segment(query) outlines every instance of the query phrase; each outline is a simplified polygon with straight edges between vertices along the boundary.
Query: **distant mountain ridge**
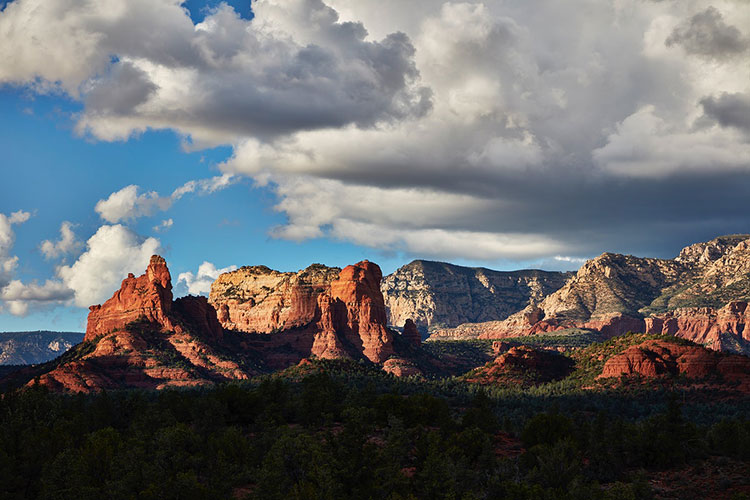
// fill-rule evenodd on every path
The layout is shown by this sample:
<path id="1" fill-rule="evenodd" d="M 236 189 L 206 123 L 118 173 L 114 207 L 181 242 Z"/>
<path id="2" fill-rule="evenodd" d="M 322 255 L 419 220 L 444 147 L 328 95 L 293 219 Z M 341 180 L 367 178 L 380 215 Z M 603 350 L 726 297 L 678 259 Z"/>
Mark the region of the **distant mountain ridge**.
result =
<path id="1" fill-rule="evenodd" d="M 84 334 L 79 332 L 31 331 L 27 332 L 0 332 L 0 365 L 18 365 L 43 363 L 59 356 L 83 339 Z"/>
<path id="2" fill-rule="evenodd" d="M 586 262 L 564 286 L 550 294 L 537 304 L 531 304 L 503 321 L 471 327 L 463 325 L 462 337 L 498 338 L 529 335 L 569 328 L 585 328 L 603 332 L 611 337 L 629 331 L 642 331 L 650 333 L 667 333 L 710 345 L 717 350 L 729 345 L 725 334 L 731 334 L 742 346 L 750 340 L 750 329 L 745 330 L 746 323 L 750 321 L 750 309 L 746 306 L 750 298 L 750 234 L 724 236 L 685 247 L 675 259 L 644 258 L 611 253 L 605 253 Z"/>
<path id="3" fill-rule="evenodd" d="M 574 273 L 535 270 L 497 271 L 485 268 L 466 267 L 448 263 L 424 260 L 415 260 L 385 277 L 381 284 L 381 290 L 384 295 L 389 324 L 401 326 L 408 319 L 412 319 L 423 331 L 456 326 L 464 323 L 502 320 L 531 303 L 539 302 L 551 293 L 563 286 Z"/>

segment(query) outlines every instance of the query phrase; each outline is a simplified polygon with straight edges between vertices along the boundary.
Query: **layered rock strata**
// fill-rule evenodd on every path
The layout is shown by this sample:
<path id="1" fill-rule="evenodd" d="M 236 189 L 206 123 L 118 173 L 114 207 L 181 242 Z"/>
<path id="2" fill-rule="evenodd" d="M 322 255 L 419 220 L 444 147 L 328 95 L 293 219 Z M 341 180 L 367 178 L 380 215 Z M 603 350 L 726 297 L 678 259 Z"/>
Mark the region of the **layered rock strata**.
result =
<path id="1" fill-rule="evenodd" d="M 381 286 L 384 297 L 390 325 L 402 325 L 411 318 L 422 331 L 453 327 L 463 323 L 502 320 L 531 303 L 539 302 L 546 296 L 564 285 L 571 273 L 550 272 L 534 270 L 503 272 L 480 268 L 471 268 L 440 262 L 416 260 L 385 277 Z"/>

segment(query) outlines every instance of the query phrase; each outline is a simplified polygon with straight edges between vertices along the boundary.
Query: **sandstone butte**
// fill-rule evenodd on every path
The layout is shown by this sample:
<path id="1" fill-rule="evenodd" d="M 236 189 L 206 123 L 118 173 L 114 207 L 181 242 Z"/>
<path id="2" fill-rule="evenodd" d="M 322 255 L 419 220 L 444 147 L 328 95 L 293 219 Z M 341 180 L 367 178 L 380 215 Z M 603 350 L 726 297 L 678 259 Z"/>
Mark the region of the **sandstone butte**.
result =
<path id="1" fill-rule="evenodd" d="M 540 334 L 571 328 L 580 328 L 597 331 L 607 339 L 627 332 L 666 333 L 704 344 L 716 350 L 739 347 L 740 351 L 750 352 L 750 329 L 745 329 L 748 323 L 750 290 L 750 235 L 731 235 L 685 247 L 676 259 L 654 259 L 607 253 L 586 262 L 565 285 L 536 304 L 531 304 L 504 320 L 473 325 L 461 325 L 451 334 L 457 337 L 475 337 L 493 339 Z"/>
<path id="2" fill-rule="evenodd" d="M 366 260 L 340 269 L 316 264 L 295 273 L 274 271 L 264 266 L 245 267 L 223 274 L 212 284 L 208 302 L 218 310 L 218 318 L 224 328 L 247 333 L 264 333 L 276 338 L 275 342 L 290 339 L 292 335 L 279 336 L 280 331 L 299 336 L 296 349 L 308 349 L 310 354 L 323 358 L 348 357 L 357 358 L 362 356 L 374 363 L 383 363 L 394 354 L 394 340 L 399 334 L 388 328 L 383 296 L 380 287 L 382 273 L 377 265 Z M 419 346 L 410 322 L 407 326 L 404 337 L 409 345 Z"/>
<path id="3" fill-rule="evenodd" d="M 598 378 L 625 377 L 639 376 L 649 378 L 673 375 L 683 375 L 688 378 L 699 379 L 715 376 L 720 376 L 728 381 L 740 382 L 745 391 L 750 387 L 750 359 L 741 355 L 718 353 L 697 345 L 682 345 L 660 340 L 649 340 L 630 347 L 620 354 L 613 356 L 606 361 L 601 374 Z"/>
<path id="4" fill-rule="evenodd" d="M 382 275 L 377 264 L 364 261 L 340 270 L 315 265 L 275 289 L 267 286 L 269 276 L 282 275 L 264 268 L 260 274 L 266 296 L 275 297 L 274 306 L 250 299 L 253 304 L 258 304 L 261 314 L 247 307 L 240 309 L 269 331 L 238 330 L 224 306 L 224 317 L 218 317 L 214 305 L 204 297 L 186 296 L 173 301 L 171 278 L 165 259 L 153 255 L 143 276 L 128 275 L 113 296 L 103 304 L 91 307 L 84 341 L 94 346 L 92 352 L 85 352 L 39 376 L 38 382 L 55 390 L 92 391 L 103 389 L 133 387 L 156 388 L 199 385 L 223 380 L 244 379 L 256 374 L 258 363 L 268 369 L 283 368 L 311 355 L 326 358 L 365 358 L 375 363 L 383 363 L 396 353 L 393 345 L 398 344 L 410 351 L 418 345 L 419 337 L 414 335 L 412 322 L 402 342 L 397 332 L 387 328 L 383 299 L 379 286 Z M 384 369 L 397 375 L 415 374 L 419 371 L 409 360 L 398 358 Z M 221 322 L 221 318 L 234 331 L 227 332 Z M 236 342 L 228 344 L 230 334 Z M 249 358 L 257 363 L 246 363 Z"/>

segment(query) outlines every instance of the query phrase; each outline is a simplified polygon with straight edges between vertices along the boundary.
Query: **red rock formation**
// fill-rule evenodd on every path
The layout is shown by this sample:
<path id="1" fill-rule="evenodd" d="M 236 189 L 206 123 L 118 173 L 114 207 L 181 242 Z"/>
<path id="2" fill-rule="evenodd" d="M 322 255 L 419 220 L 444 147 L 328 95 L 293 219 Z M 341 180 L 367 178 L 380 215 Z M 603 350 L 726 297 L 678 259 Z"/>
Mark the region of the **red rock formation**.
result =
<path id="1" fill-rule="evenodd" d="M 383 370 L 397 377 L 414 376 L 418 376 L 423 375 L 421 371 L 414 363 L 409 360 L 401 358 L 389 358 L 383 365 Z"/>
<path id="2" fill-rule="evenodd" d="M 690 378 L 703 378 L 715 375 L 719 375 L 731 380 L 747 378 L 750 373 L 750 358 L 738 355 L 733 355 L 718 353 L 696 345 L 678 345 L 670 342 L 659 340 L 649 340 L 638 345 L 629 347 L 626 351 L 609 359 L 605 364 L 602 373 L 598 378 L 605 378 L 637 375 L 650 378 L 668 375 L 674 375 L 681 374 Z"/>
<path id="3" fill-rule="evenodd" d="M 296 358 L 278 359 L 279 364 L 295 362 L 311 355 L 323 358 L 365 358 L 376 363 L 383 363 L 393 352 L 394 332 L 388 329 L 383 297 L 380 287 L 382 276 L 379 266 L 367 260 L 340 270 L 316 264 L 296 273 L 281 273 L 262 266 L 246 267 L 220 276 L 212 286 L 209 302 L 217 309 L 219 322 L 226 328 L 250 334 L 266 333 L 270 335 L 266 348 L 296 352 Z"/>
<path id="4" fill-rule="evenodd" d="M 599 332 L 607 339 L 630 332 L 638 333 L 645 331 L 645 323 L 643 319 L 630 317 L 620 314 L 616 314 L 606 319 L 594 321 L 589 321 L 582 324 L 580 328 L 593 330 Z"/>
<path id="5" fill-rule="evenodd" d="M 242 369 L 237 362 L 225 359 L 216 353 L 215 346 L 222 340 L 223 332 L 215 311 L 205 297 L 186 296 L 172 303 L 171 276 L 163 258 L 153 255 L 145 274 L 137 278 L 131 274 L 123 281 L 120 289 L 103 305 L 91 307 L 84 341 L 96 341 L 94 352 L 72 351 L 74 359 L 57 367 L 39 377 L 39 383 L 55 390 L 91 392 L 104 389 L 127 388 L 157 388 L 208 384 L 216 381 L 248 378 L 251 374 Z"/>
<path id="6" fill-rule="evenodd" d="M 403 329 L 402 336 L 408 343 L 414 347 L 421 347 L 421 335 L 416 325 L 412 319 L 407 319 L 404 325 Z"/>
<path id="7" fill-rule="evenodd" d="M 382 363 L 393 353 L 393 332 L 386 327 L 387 322 L 384 302 L 380 286 L 382 275 L 380 267 L 366 260 L 353 265 L 348 266 L 341 271 L 339 278 L 330 284 L 330 294 L 333 301 L 340 301 L 346 308 L 346 324 L 338 325 L 337 333 L 342 333 L 346 340 L 359 349 L 371 362 Z"/>
<path id="8" fill-rule="evenodd" d="M 645 333 L 666 334 L 673 335 L 706 345 L 715 350 L 721 350 L 720 334 L 729 334 L 742 341 L 750 341 L 750 330 L 746 329 L 746 325 L 750 322 L 750 309 L 747 302 L 741 301 L 734 301 L 717 310 L 709 307 L 693 308 L 683 308 L 664 314 L 654 316 L 645 320 Z"/>
<path id="9" fill-rule="evenodd" d="M 272 270 L 265 266 L 247 266 L 231 272 L 223 273 L 212 285 L 208 302 L 217 310 L 219 321 L 225 329 L 251 333 L 272 333 L 306 326 L 317 320 L 318 308 L 318 296 L 330 290 L 330 283 L 338 278 L 341 269 L 314 264 L 298 272 L 280 272 Z"/>
<path id="10" fill-rule="evenodd" d="M 553 351 L 535 349 L 528 346 L 517 346 L 511 348 L 486 365 L 467 374 L 466 381 L 485 384 L 504 383 L 525 384 L 546 382 L 563 378 L 572 371 L 573 364 L 572 360 Z"/>
<path id="11" fill-rule="evenodd" d="M 165 261 L 162 257 L 154 255 L 151 259 L 145 274 L 137 278 L 131 273 L 123 281 L 120 289 L 108 300 L 102 305 L 91 306 L 84 340 L 89 340 L 110 332 L 123 329 L 127 324 L 142 318 L 159 326 L 164 329 L 174 329 L 175 325 L 170 317 L 172 302 L 172 292 L 171 277 Z"/>

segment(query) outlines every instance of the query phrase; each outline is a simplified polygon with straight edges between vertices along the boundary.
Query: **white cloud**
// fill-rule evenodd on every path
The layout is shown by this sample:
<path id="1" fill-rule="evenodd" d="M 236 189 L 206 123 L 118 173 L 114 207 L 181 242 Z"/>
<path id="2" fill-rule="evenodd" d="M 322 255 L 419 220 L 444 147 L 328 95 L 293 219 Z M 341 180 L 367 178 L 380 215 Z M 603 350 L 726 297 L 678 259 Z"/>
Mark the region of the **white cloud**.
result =
<path id="1" fill-rule="evenodd" d="M 19 316 L 23 316 L 27 314 L 30 307 L 42 307 L 47 306 L 52 303 L 60 303 L 69 300 L 73 295 L 73 291 L 60 281 L 54 280 L 48 280 L 42 285 L 35 283 L 25 284 L 18 280 L 13 280 L 4 288 L 0 292 L 0 298 L 7 306 L 10 313 Z"/>
<path id="2" fill-rule="evenodd" d="M 65 221 L 61 224 L 60 231 L 60 239 L 56 242 L 48 240 L 43 241 L 40 247 L 42 254 L 48 259 L 52 259 L 64 255 L 76 252 L 82 247 L 82 243 L 76 239 L 76 236 L 72 229 L 73 225 L 71 222 Z"/>
<path id="3" fill-rule="evenodd" d="M 161 196 L 155 191 L 139 194 L 140 187 L 136 185 L 130 185 L 110 194 L 108 198 L 97 202 L 95 210 L 103 220 L 112 223 L 135 220 L 140 217 L 151 216 L 160 211 L 166 211 L 178 200 L 188 193 L 196 193 L 200 195 L 210 194 L 230 186 L 239 180 L 239 177 L 231 174 L 224 174 L 210 178 L 189 181 L 179 187 L 169 196 Z M 161 229 L 170 227 L 166 226 Z"/>
<path id="4" fill-rule="evenodd" d="M 237 266 L 229 266 L 218 270 L 213 263 L 204 261 L 199 267 L 196 273 L 190 272 L 184 272 L 179 274 L 178 279 L 178 284 L 184 286 L 189 294 L 196 295 L 207 295 L 210 291 L 211 284 L 218 278 L 220 274 L 236 270 Z"/>
<path id="5" fill-rule="evenodd" d="M 115 223 L 122 221 L 135 219 L 139 217 L 152 215 L 159 210 L 165 210 L 170 207 L 172 202 L 171 198 L 165 197 L 160 197 L 155 191 L 139 194 L 139 187 L 135 185 L 129 185 L 111 194 L 107 199 L 98 201 L 94 209 L 106 222 Z"/>
<path id="6" fill-rule="evenodd" d="M 11 279 L 18 262 L 18 257 L 11 255 L 12 248 L 15 242 L 15 233 L 12 226 L 17 224 L 21 224 L 25 222 L 30 218 L 31 213 L 20 210 L 10 214 L 10 216 L 0 213 L 0 289 L 6 286 Z"/>
<path id="7" fill-rule="evenodd" d="M 189 193 L 197 193 L 200 195 L 210 194 L 224 189 L 239 181 L 239 177 L 231 174 L 224 174 L 206 179 L 192 180 L 187 182 L 175 190 L 171 196 L 172 200 L 177 200 Z"/>
<path id="8" fill-rule="evenodd" d="M 153 230 L 157 232 L 162 232 L 166 231 L 172 227 L 174 223 L 173 219 L 169 218 L 164 220 L 159 224 L 153 227 Z"/>
<path id="9" fill-rule="evenodd" d="M 741 132 L 730 128 L 722 128 L 717 125 L 696 130 L 683 125 L 668 122 L 657 115 L 654 106 L 646 106 L 628 117 L 619 124 L 615 133 L 608 137 L 607 144 L 592 153 L 596 162 L 605 169 L 620 176 L 655 178 L 681 173 L 694 173 L 708 170 L 715 172 L 736 170 L 750 172 L 750 143 L 743 143 L 743 136 Z"/>
<path id="10" fill-rule="evenodd" d="M 87 242 L 87 249 L 72 265 L 59 267 L 57 273 L 67 287 L 73 290 L 75 304 L 80 307 L 87 307 L 94 304 L 98 304 L 110 297 L 114 290 L 119 288 L 121 280 L 133 271 L 146 269 L 151 256 L 158 253 L 160 249 L 160 241 L 154 238 L 143 239 L 122 225 L 103 225 Z"/>

